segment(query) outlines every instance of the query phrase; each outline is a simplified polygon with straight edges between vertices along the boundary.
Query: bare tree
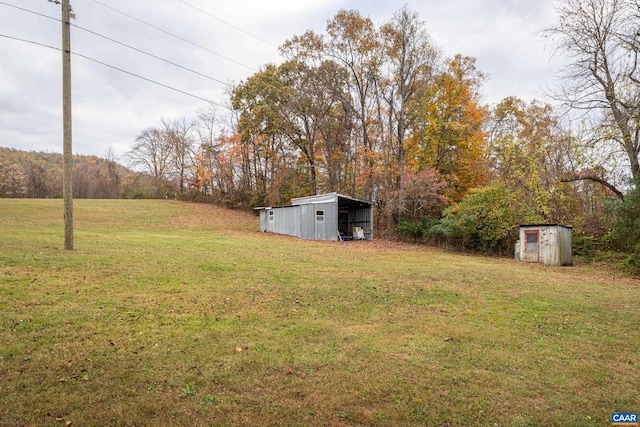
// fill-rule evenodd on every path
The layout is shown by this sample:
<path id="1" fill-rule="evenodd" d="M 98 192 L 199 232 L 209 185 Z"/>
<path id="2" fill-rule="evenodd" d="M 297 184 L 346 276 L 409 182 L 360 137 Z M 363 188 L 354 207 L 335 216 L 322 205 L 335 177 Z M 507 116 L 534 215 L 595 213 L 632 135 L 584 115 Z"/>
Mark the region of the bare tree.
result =
<path id="1" fill-rule="evenodd" d="M 30 198 L 44 198 L 48 196 L 49 192 L 47 186 L 47 180 L 46 171 L 44 167 L 33 162 L 25 163 L 25 172 L 27 180 L 27 188 L 26 195 Z"/>
<path id="2" fill-rule="evenodd" d="M 159 191 L 168 177 L 171 155 L 171 149 L 163 136 L 161 131 L 155 128 L 149 127 L 141 132 L 136 139 L 136 142 L 130 151 L 126 152 L 126 157 L 130 166 L 152 176 L 157 190 Z"/>
<path id="3" fill-rule="evenodd" d="M 97 167 L 95 173 L 96 192 L 95 197 L 100 198 L 118 198 L 121 191 L 122 177 L 119 171 L 116 157 L 111 147 L 109 147 L 105 158 Z"/>
<path id="4" fill-rule="evenodd" d="M 589 180 L 599 182 L 613 190 L 621 198 L 622 193 L 618 187 L 622 182 L 621 177 L 640 179 L 640 165 L 638 157 L 640 150 L 640 90 L 638 64 L 639 45 L 638 40 L 638 0 L 560 0 L 558 4 L 559 20 L 555 26 L 547 30 L 559 52 L 568 57 L 568 65 L 561 74 L 563 85 L 557 96 L 569 109 L 581 111 L 593 123 L 585 144 L 586 151 L 597 155 L 599 164 L 590 163 L 589 168 L 575 171 L 572 175 L 565 177 L 565 181 Z M 594 170 L 606 171 L 606 174 L 593 174 Z"/>
<path id="5" fill-rule="evenodd" d="M 180 193 L 183 193 L 186 189 L 187 185 L 192 169 L 194 157 L 194 141 L 191 134 L 194 127 L 194 122 L 183 117 L 172 121 L 163 118 L 161 121 L 164 127 L 161 133 L 161 136 L 170 154 L 169 157 L 170 163 L 174 177 L 174 181 L 177 181 Z"/>

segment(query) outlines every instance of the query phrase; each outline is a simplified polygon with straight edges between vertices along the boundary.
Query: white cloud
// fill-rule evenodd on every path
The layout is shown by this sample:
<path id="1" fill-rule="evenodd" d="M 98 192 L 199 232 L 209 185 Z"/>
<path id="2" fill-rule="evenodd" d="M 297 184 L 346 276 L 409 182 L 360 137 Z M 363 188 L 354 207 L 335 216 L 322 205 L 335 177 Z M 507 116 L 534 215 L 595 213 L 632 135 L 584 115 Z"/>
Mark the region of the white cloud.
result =
<path id="1" fill-rule="evenodd" d="M 544 41 L 535 33 L 554 20 L 551 0 L 528 2 L 517 0 L 408 0 L 408 6 L 419 13 L 433 39 L 448 57 L 459 53 L 477 58 L 479 69 L 492 76 L 484 87 L 485 101 L 494 103 L 509 95 L 517 95 L 527 100 L 540 96 L 541 88 L 550 81 L 550 52 L 544 50 Z M 99 0 L 106 4 L 198 44 L 203 48 L 191 45 L 110 10 L 91 0 L 72 1 L 77 17 L 75 24 L 157 55 L 225 82 L 239 82 L 267 63 L 282 61 L 276 49 L 268 44 L 190 8 L 179 1 L 153 1 Z M 125 152 L 143 128 L 159 125 L 161 117 L 193 116 L 205 103 L 74 55 L 72 59 L 73 76 L 74 149 L 76 153 L 103 155 L 111 145 L 119 156 Z M 61 151 L 61 52 L 0 37 L 0 145 L 30 150 Z M 377 23 L 388 21 L 405 2 L 358 0 L 295 0 L 211 2 L 204 0 L 184 0 L 275 45 L 309 29 L 323 33 L 327 22 L 339 9 L 357 9 Z M 226 104 L 225 86 L 141 54 L 77 28 L 73 28 L 71 50 L 198 96 Z M 60 23 L 0 4 L 0 33 L 36 41 L 47 45 L 60 46 Z M 31 2 L 7 0 L 11 4 L 58 18 L 60 7 L 45 1 Z"/>

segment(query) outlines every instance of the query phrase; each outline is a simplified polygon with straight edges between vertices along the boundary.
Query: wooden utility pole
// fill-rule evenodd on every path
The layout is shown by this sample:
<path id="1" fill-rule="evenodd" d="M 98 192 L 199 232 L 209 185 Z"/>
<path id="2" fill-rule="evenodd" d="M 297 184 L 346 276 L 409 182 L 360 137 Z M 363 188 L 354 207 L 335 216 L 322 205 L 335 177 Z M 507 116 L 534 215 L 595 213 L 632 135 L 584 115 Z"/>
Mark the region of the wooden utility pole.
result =
<path id="1" fill-rule="evenodd" d="M 63 89 L 63 187 L 64 209 L 64 246 L 65 250 L 73 250 L 74 246 L 73 223 L 73 187 L 72 183 L 73 171 L 72 140 L 71 85 L 70 19 L 71 16 L 69 0 L 62 0 L 62 41 Z"/>

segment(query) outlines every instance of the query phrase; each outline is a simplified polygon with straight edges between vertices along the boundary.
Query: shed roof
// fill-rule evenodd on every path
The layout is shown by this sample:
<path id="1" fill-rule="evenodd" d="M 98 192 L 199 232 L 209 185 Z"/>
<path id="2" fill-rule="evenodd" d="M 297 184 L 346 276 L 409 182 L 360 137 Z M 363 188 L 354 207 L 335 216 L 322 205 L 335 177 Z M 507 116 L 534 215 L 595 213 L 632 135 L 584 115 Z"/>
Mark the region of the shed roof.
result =
<path id="1" fill-rule="evenodd" d="M 291 199 L 291 206 L 297 206 L 301 205 L 338 202 L 339 208 L 350 209 L 368 207 L 372 206 L 373 202 L 367 200 L 351 197 L 334 192 L 324 194 L 302 197 Z M 290 207 L 290 206 L 274 206 L 272 207 L 257 207 L 253 210 L 268 210 L 272 209 Z"/>
<path id="2" fill-rule="evenodd" d="M 318 195 L 304 197 L 294 198 L 290 201 L 292 205 L 299 205 L 308 204 L 325 203 L 338 202 L 341 204 L 345 203 L 350 205 L 371 206 L 373 202 L 348 196 L 333 192 L 334 193 L 329 193 Z"/>

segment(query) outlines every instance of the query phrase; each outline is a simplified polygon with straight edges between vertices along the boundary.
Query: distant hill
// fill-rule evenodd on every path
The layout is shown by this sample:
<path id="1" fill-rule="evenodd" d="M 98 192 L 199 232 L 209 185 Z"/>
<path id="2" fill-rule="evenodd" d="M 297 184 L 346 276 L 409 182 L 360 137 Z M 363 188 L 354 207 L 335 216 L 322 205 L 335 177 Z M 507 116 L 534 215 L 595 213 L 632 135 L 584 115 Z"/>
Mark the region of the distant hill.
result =
<path id="1" fill-rule="evenodd" d="M 63 176 L 63 154 L 46 152 L 24 151 L 11 148 L 0 147 L 0 198 L 58 198 L 63 196 L 62 184 Z M 75 198 L 108 198 L 135 197 L 136 191 L 134 187 L 144 186 L 145 177 L 121 165 L 112 159 L 106 159 L 95 156 L 74 155 L 73 189 Z"/>

